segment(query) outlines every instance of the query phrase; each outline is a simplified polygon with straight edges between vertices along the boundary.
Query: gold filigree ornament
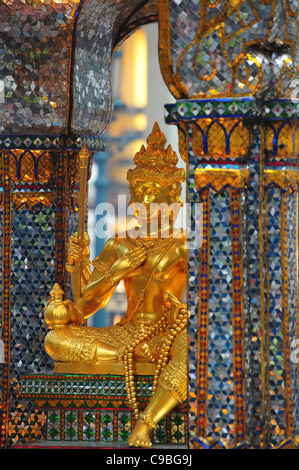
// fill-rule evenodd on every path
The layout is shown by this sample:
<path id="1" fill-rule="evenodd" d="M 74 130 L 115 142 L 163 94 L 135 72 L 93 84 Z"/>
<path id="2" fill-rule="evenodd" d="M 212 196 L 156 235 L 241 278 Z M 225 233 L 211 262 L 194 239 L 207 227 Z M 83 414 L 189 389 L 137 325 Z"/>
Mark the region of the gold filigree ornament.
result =
<path id="1" fill-rule="evenodd" d="M 178 169 L 176 166 L 178 162 L 178 158 L 176 153 L 169 144 L 165 150 L 166 139 L 165 135 L 161 131 L 157 122 L 155 122 L 153 129 L 147 139 L 148 148 L 146 149 L 143 144 L 134 157 L 134 162 L 136 166 L 134 169 L 129 169 L 127 175 L 127 179 L 130 184 L 137 180 L 140 181 L 146 181 L 153 180 L 158 182 L 165 187 L 176 182 L 185 182 L 185 173 L 183 169 Z"/>
<path id="2" fill-rule="evenodd" d="M 32 208 L 40 204 L 45 207 L 52 205 L 53 201 L 53 195 L 52 193 L 40 192 L 31 192 L 29 193 L 17 193 L 13 194 L 13 202 L 15 206 L 16 210 L 20 210 L 21 208 L 26 207 Z"/>
<path id="3" fill-rule="evenodd" d="M 227 186 L 231 187 L 235 189 L 240 189 L 246 186 L 249 182 L 249 171 L 247 168 L 237 169 L 225 169 L 215 168 L 211 169 L 202 168 L 196 169 L 194 177 L 196 189 L 199 191 L 209 186 L 217 192 L 221 191 L 223 189 Z"/>
<path id="4" fill-rule="evenodd" d="M 169 245 L 173 243 L 173 234 L 170 234 L 169 237 L 164 238 L 160 239 L 147 240 L 142 238 L 138 239 L 130 237 L 130 233 L 128 232 L 125 242 L 129 250 L 131 250 L 139 246 L 142 246 L 146 248 L 147 252 L 147 257 L 148 257 L 153 254 L 158 253 L 166 249 Z"/>
<path id="5" fill-rule="evenodd" d="M 139 420 L 146 424 L 150 429 L 150 430 L 154 430 L 157 429 L 157 426 L 155 422 L 153 421 L 151 413 L 140 413 L 139 416 Z"/>
<path id="6" fill-rule="evenodd" d="M 268 169 L 264 171 L 265 179 L 265 187 L 268 188 L 275 185 L 279 187 L 283 190 L 288 190 L 289 192 L 298 191 L 299 179 L 299 171 L 293 170 L 270 170 Z"/>

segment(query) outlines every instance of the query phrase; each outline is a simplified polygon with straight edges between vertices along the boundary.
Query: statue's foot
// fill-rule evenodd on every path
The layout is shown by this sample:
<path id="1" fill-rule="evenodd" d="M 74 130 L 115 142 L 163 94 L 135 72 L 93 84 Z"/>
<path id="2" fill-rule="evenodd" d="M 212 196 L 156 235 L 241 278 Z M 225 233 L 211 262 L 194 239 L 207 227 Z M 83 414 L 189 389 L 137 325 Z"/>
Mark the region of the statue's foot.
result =
<path id="1" fill-rule="evenodd" d="M 152 443 L 150 437 L 151 432 L 149 426 L 145 423 L 139 420 L 138 420 L 135 425 L 133 430 L 132 433 L 128 439 L 128 444 L 129 446 L 140 447 L 151 447 Z"/>

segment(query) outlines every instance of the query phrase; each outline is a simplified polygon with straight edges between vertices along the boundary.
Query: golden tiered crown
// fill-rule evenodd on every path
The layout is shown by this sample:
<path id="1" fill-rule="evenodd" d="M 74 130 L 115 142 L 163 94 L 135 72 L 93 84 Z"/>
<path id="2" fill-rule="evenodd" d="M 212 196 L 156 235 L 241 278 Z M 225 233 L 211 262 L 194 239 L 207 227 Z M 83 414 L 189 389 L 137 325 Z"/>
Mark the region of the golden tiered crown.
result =
<path id="1" fill-rule="evenodd" d="M 156 121 L 152 130 L 147 139 L 148 148 L 146 149 L 143 144 L 134 157 L 135 168 L 128 170 L 127 179 L 130 183 L 137 180 L 142 181 L 150 181 L 150 180 L 158 182 L 164 186 L 167 186 L 175 182 L 185 182 L 185 174 L 184 169 L 180 169 L 176 167 L 178 160 L 177 154 L 169 144 L 165 150 L 166 138 Z"/>

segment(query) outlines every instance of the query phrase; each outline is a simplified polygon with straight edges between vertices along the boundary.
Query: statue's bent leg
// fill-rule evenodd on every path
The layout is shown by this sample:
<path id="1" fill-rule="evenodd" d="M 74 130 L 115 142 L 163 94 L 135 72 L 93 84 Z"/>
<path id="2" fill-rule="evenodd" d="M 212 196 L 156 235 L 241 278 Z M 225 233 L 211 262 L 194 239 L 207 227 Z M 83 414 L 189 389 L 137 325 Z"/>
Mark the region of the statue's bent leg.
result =
<path id="1" fill-rule="evenodd" d="M 188 350 L 187 331 L 185 328 L 177 337 L 172 349 L 170 361 L 160 375 L 157 388 L 155 393 L 151 399 L 148 405 L 138 419 L 131 435 L 128 440 L 128 444 L 131 446 L 151 447 L 151 432 L 160 421 L 175 407 L 187 399 L 188 376 L 187 368 Z"/>
<path id="2" fill-rule="evenodd" d="M 187 399 L 188 381 L 188 335 L 186 327 L 177 337 L 174 343 L 171 353 L 170 360 L 167 365 L 162 371 L 158 382 L 161 387 L 171 392 L 178 402 L 182 403 Z"/>
<path id="3" fill-rule="evenodd" d="M 102 362 L 117 361 L 117 354 L 120 346 L 107 332 L 100 328 L 84 327 L 68 326 L 61 328 L 55 328 L 48 333 L 45 339 L 45 347 L 46 351 L 55 361 L 67 363 L 73 363 L 98 364 Z"/>
<path id="4" fill-rule="evenodd" d="M 45 339 L 45 350 L 55 361 L 71 363 L 92 363 L 96 350 L 96 343 L 94 338 L 84 334 L 84 328 L 80 327 L 67 326 L 62 328 L 55 328 L 49 331 Z"/>

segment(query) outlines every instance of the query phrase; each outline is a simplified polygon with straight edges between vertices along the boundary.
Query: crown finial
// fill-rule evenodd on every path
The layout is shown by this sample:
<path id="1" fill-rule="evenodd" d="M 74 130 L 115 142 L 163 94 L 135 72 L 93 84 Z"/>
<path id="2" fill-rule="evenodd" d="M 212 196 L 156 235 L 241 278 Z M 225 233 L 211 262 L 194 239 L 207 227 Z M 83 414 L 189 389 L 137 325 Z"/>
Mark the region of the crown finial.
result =
<path id="1" fill-rule="evenodd" d="M 154 124 L 151 132 L 147 138 L 147 142 L 149 146 L 153 146 L 157 148 L 164 148 L 165 145 L 167 140 L 163 132 L 161 131 L 157 121 Z"/>
<path id="2" fill-rule="evenodd" d="M 148 148 L 146 149 L 143 144 L 134 157 L 135 168 L 128 171 L 127 178 L 129 182 L 140 180 L 152 180 L 157 181 L 166 186 L 172 182 L 183 182 L 185 179 L 185 174 L 183 169 L 178 169 L 176 166 L 178 159 L 176 152 L 172 148 L 170 143 L 165 150 L 165 146 L 167 140 L 164 134 L 160 129 L 158 122 L 155 122 L 152 130 L 147 139 Z"/>

